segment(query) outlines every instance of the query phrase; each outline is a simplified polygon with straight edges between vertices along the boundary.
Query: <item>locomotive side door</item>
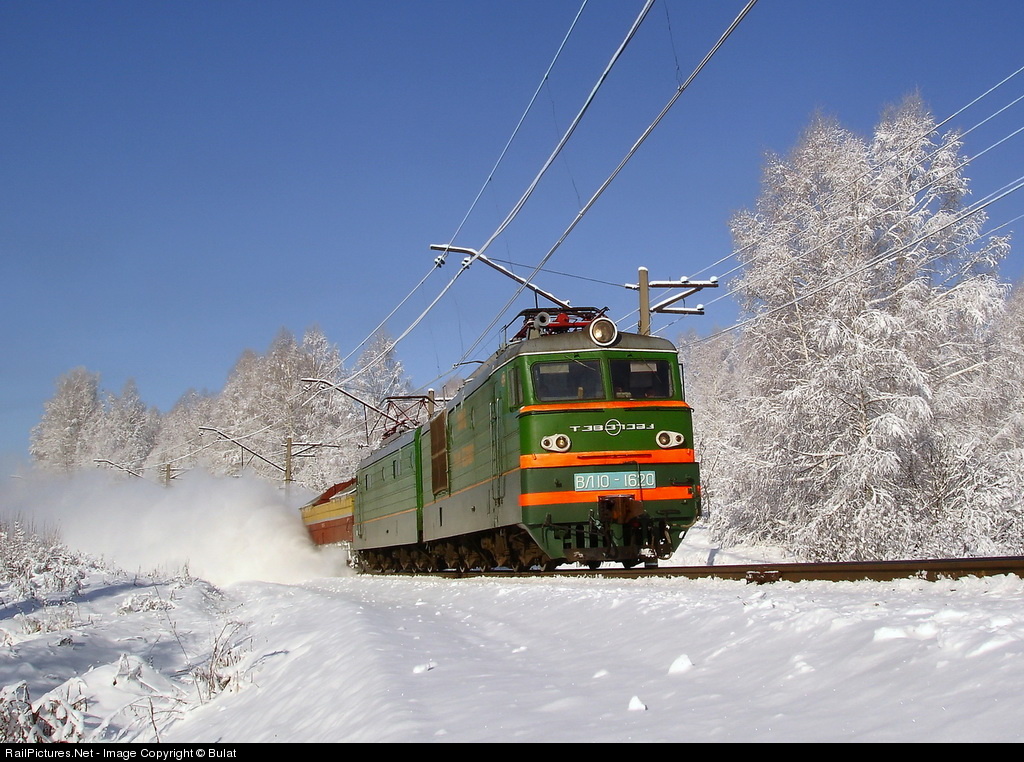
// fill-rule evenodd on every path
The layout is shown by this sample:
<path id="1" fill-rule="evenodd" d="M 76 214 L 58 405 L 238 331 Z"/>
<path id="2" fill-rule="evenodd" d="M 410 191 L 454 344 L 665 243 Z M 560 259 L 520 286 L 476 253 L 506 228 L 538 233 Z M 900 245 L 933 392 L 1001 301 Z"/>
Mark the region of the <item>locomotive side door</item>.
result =
<path id="1" fill-rule="evenodd" d="M 442 409 L 438 415 L 430 421 L 430 457 L 432 494 L 436 498 L 449 491 L 449 467 L 447 433 L 447 410 Z"/>

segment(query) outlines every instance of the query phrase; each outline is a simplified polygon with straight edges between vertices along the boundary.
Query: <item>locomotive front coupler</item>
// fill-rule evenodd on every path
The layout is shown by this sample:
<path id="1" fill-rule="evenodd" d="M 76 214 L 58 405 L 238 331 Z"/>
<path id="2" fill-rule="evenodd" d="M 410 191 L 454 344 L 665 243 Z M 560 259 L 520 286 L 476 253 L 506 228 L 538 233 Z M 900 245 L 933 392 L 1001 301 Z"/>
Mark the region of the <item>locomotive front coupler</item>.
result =
<path id="1" fill-rule="evenodd" d="M 605 524 L 616 524 L 625 525 L 644 516 L 644 509 L 643 502 L 630 494 L 626 495 L 602 495 L 598 497 L 598 516 L 600 521 Z"/>

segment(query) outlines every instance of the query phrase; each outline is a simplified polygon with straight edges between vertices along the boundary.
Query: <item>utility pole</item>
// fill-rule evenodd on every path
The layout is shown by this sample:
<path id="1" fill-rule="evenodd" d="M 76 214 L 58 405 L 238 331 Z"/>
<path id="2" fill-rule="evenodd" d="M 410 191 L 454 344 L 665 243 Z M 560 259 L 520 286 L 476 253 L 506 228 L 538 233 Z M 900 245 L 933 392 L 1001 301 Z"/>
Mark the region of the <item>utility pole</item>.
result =
<path id="1" fill-rule="evenodd" d="M 623 284 L 627 288 L 639 291 L 639 318 L 638 327 L 640 335 L 650 335 L 650 315 L 654 313 L 669 314 L 704 314 L 704 305 L 700 304 L 693 308 L 671 306 L 705 288 L 717 288 L 719 284 L 716 276 L 704 281 L 694 281 L 682 276 L 678 281 L 650 281 L 647 267 L 639 267 L 638 272 L 638 284 Z M 683 291 L 659 302 L 652 306 L 650 302 L 650 288 L 683 288 Z"/>
<path id="2" fill-rule="evenodd" d="M 639 323 L 638 328 L 641 335 L 650 335 L 650 307 L 649 284 L 649 273 L 646 267 L 641 266 L 638 270 L 639 306 Z"/>

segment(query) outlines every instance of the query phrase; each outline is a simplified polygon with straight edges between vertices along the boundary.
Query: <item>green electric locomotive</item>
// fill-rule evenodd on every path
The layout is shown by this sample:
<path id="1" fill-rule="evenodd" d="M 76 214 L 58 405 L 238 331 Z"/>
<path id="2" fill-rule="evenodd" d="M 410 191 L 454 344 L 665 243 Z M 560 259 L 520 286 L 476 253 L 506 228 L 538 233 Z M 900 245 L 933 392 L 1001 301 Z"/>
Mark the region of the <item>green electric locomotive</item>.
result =
<path id="1" fill-rule="evenodd" d="M 526 309 L 520 331 L 477 370 L 453 399 L 422 425 L 394 436 L 358 467 L 352 541 L 354 559 L 367 571 L 425 571 L 480 568 L 551 569 L 563 563 L 583 563 L 595 568 L 605 561 L 653 566 L 673 553 L 682 535 L 701 515 L 698 465 L 694 456 L 690 408 L 684 400 L 682 376 L 675 347 L 665 339 L 621 332 L 601 311 L 589 308 L 560 309 L 557 313 Z"/>

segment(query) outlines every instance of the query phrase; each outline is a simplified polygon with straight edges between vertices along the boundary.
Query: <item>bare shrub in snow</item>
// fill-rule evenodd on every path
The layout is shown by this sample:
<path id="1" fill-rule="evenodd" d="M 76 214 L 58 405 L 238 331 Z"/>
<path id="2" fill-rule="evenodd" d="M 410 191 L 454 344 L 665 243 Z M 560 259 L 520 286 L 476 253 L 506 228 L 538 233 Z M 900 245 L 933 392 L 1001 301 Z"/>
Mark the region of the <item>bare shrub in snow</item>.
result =
<path id="1" fill-rule="evenodd" d="M 39 532 L 21 518 L 9 519 L 0 519 L 0 584 L 8 584 L 10 594 L 22 598 L 39 600 L 45 602 L 49 597 L 70 598 L 79 593 L 85 574 L 83 567 L 89 563 L 79 554 L 73 552 L 59 542 L 55 532 Z"/>
<path id="2" fill-rule="evenodd" d="M 219 633 L 212 638 L 209 654 L 200 662 L 193 664 L 189 671 L 199 694 L 200 702 L 206 702 L 221 692 L 238 690 L 243 684 L 246 672 L 243 663 L 249 651 L 249 641 L 244 623 L 233 621 L 225 623 Z"/>
<path id="3" fill-rule="evenodd" d="M 125 615 L 131 613 L 155 611 L 166 611 L 174 608 L 173 602 L 164 599 L 156 595 L 150 594 L 130 595 L 123 601 L 119 605 L 116 611 L 117 615 Z"/>
<path id="4" fill-rule="evenodd" d="M 84 724 L 81 707 L 59 698 L 51 698 L 32 704 L 27 683 L 23 681 L 0 689 L 0 743 L 56 743 L 77 742 L 83 739 Z"/>

